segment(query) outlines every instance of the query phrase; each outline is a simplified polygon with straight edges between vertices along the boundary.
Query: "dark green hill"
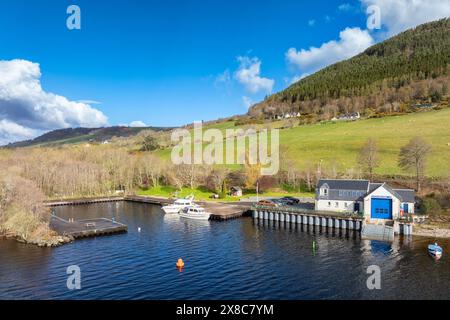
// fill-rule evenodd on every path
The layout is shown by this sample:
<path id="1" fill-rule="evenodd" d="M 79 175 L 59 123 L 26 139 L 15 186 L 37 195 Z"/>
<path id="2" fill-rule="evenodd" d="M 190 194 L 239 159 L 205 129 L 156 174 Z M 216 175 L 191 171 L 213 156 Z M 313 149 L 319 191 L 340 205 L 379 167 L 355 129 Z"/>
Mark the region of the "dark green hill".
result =
<path id="1" fill-rule="evenodd" d="M 439 100 L 448 93 L 448 83 L 450 72 L 450 19 L 443 19 L 416 27 L 369 48 L 362 53 L 348 60 L 337 63 L 301 80 L 282 91 L 267 98 L 261 103 L 253 107 L 250 111 L 250 115 L 256 116 L 270 112 L 281 113 L 286 110 L 320 114 L 324 106 L 335 104 L 337 112 L 363 111 L 367 108 L 378 109 L 386 104 L 395 102 L 404 103 L 415 101 Z M 343 106 L 338 104 L 344 100 L 354 105 L 353 110 L 343 110 Z M 435 80 L 431 83 L 424 83 L 423 80 Z"/>
<path id="2" fill-rule="evenodd" d="M 119 126 L 112 126 L 114 127 L 94 128 L 71 128 L 54 130 L 44 134 L 34 139 L 13 143 L 5 146 L 9 148 L 33 146 L 40 145 L 44 145 L 48 146 L 53 145 L 57 145 L 69 143 L 85 142 L 102 142 L 110 139 L 114 137 L 128 137 L 133 136 L 144 130 L 152 130 L 156 131 L 165 130 L 168 128 L 148 127 L 144 127 L 140 128 Z"/>

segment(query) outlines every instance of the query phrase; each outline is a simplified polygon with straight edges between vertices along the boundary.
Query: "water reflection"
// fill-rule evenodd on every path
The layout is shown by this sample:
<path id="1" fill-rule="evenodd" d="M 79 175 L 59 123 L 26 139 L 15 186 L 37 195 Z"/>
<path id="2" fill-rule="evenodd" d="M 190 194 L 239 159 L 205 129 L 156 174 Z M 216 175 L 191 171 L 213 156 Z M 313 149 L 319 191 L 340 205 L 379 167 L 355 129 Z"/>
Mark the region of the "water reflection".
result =
<path id="1" fill-rule="evenodd" d="M 83 240 L 55 249 L 45 249 L 27 246 L 10 241 L 0 241 L 0 298 L 94 299 L 385 299 L 450 298 L 450 268 L 447 254 L 438 262 L 431 260 L 426 251 L 427 244 L 435 239 L 398 237 L 392 244 L 361 239 L 358 232 L 282 223 L 254 221 L 251 217 L 223 222 L 182 219 L 177 215 L 165 215 L 158 206 L 130 203 L 108 203 L 98 205 L 56 208 L 57 214 L 66 218 L 112 217 L 128 225 L 129 233 Z M 66 289 L 66 267 L 72 264 L 80 265 L 83 275 L 82 290 L 75 292 Z M 366 286 L 367 267 L 374 264 L 380 266 L 382 273 L 382 291 L 369 291 Z M 175 262 L 182 257 L 186 265 L 181 274 L 176 268 Z M 444 251 L 449 252 L 449 241 L 441 241 Z"/>

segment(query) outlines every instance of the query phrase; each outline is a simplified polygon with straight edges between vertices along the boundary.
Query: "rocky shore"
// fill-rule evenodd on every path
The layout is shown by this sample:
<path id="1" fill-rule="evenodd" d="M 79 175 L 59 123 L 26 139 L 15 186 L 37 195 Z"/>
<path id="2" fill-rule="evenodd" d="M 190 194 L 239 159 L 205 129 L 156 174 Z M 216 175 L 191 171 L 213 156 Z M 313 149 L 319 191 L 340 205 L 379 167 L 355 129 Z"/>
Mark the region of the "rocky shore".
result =
<path id="1" fill-rule="evenodd" d="M 39 247 L 57 247 L 69 243 L 73 242 L 75 240 L 71 235 L 67 236 L 55 235 L 39 239 L 24 239 L 23 237 L 10 233 L 5 234 L 0 234 L 0 239 L 7 239 L 14 240 L 18 242 L 26 244 L 35 245 Z"/>
<path id="2" fill-rule="evenodd" d="M 435 238 L 450 238 L 450 229 L 446 228 L 432 226 L 422 225 L 415 225 L 413 229 L 413 235 L 416 236 L 421 236 Z"/>

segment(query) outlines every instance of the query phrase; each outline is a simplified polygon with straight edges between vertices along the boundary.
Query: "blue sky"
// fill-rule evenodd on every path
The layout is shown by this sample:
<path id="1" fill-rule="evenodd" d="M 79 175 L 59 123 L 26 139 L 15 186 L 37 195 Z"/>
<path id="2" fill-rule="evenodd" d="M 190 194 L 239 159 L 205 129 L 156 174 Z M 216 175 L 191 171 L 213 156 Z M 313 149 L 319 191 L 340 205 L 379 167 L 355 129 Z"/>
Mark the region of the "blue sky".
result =
<path id="1" fill-rule="evenodd" d="M 98 119 L 92 125 L 104 123 L 112 125 L 141 121 L 151 126 L 176 126 L 198 120 L 206 120 L 246 113 L 249 103 L 259 101 L 266 95 L 286 88 L 292 80 L 313 72 L 327 64 L 356 53 L 352 41 L 356 41 L 359 50 L 409 26 L 417 24 L 417 20 L 398 25 L 396 17 L 387 17 L 380 30 L 366 31 L 366 7 L 372 3 L 387 7 L 384 0 L 334 0 L 312 1 L 217 0 L 151 1 L 124 0 L 108 1 L 80 0 L 4 0 L 0 5 L 0 60 L 4 62 L 20 59 L 39 65 L 32 72 L 24 71 L 20 76 L 21 81 L 29 76 L 40 83 L 42 93 L 54 93 L 70 101 L 83 103 L 103 114 L 69 115 L 65 122 L 65 106 L 58 109 L 60 119 L 43 126 L 33 126 L 30 119 L 39 119 L 39 115 L 29 115 L 26 120 L 12 117 L 11 106 L 0 108 L 0 115 L 4 117 L 3 140 L 15 140 L 14 131 L 25 136 L 59 127 L 89 125 L 89 116 Z M 73 3 L 81 8 L 81 30 L 68 30 L 66 26 L 66 9 Z M 33 68 L 16 63 L 13 68 L 8 64 L 2 69 L 12 73 L 16 68 Z M 41 110 L 30 100 L 27 110 L 32 113 Z M 19 127 L 6 126 L 6 120 L 30 131 L 21 131 Z M 438 7 L 431 7 L 435 15 L 442 15 Z M 442 0 L 428 0 L 439 6 Z M 433 20 L 431 15 L 418 20 Z M 0 143 L 3 135 L 0 122 Z M 320 52 L 308 49 L 318 47 Z M 87 110 L 82 105 L 80 113 Z M 400 0 L 407 5 L 409 0 Z M 348 27 L 350 31 L 342 33 Z"/>

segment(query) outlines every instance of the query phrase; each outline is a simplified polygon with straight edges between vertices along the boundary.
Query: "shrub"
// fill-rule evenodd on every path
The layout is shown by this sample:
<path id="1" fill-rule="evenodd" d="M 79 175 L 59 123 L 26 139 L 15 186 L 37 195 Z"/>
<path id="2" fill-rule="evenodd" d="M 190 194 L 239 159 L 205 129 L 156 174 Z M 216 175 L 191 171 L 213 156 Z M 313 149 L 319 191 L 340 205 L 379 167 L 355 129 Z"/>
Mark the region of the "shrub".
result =
<path id="1" fill-rule="evenodd" d="M 425 198 L 422 202 L 420 206 L 420 211 L 422 214 L 431 215 L 437 215 L 441 214 L 442 210 L 442 209 L 439 203 L 436 199 L 432 198 Z"/>
<path id="2" fill-rule="evenodd" d="M 143 138 L 141 149 L 143 151 L 153 151 L 159 148 L 159 146 L 158 142 L 156 138 L 150 135 L 148 135 Z"/>

